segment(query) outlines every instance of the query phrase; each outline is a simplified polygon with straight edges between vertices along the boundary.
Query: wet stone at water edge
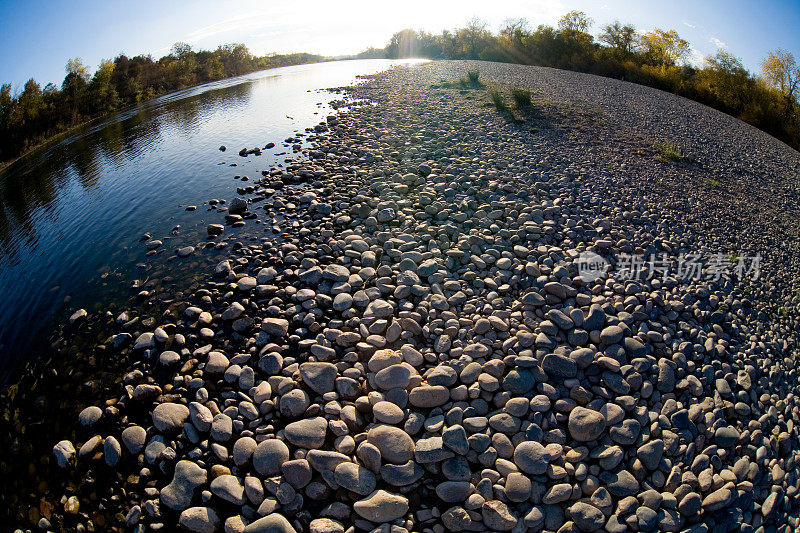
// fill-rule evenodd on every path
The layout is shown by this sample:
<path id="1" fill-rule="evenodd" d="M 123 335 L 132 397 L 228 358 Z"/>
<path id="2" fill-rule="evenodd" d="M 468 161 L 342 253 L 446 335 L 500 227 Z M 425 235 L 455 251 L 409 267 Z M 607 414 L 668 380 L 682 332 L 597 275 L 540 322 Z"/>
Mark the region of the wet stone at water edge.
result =
<path id="1" fill-rule="evenodd" d="M 789 243 L 798 230 L 796 197 L 779 179 L 798 156 L 747 127 L 746 135 L 730 131 L 727 117 L 655 90 L 553 69 L 453 62 L 395 69 L 348 90 L 345 97 L 372 101 L 372 105 L 353 105 L 304 137 L 303 158 L 252 176 L 225 213 L 198 226 L 200 246 L 178 250 L 176 265 L 222 252 L 193 287 L 143 313 L 134 303 L 121 321 L 110 318 L 98 353 L 130 365 L 73 412 L 72 431 L 50 434 L 48 463 L 46 486 L 18 494 L 45 529 L 226 532 L 463 531 L 563 532 L 792 531 L 799 527 L 798 402 L 795 275 L 800 257 Z M 758 280 L 644 278 L 627 280 L 613 272 L 584 280 L 578 269 L 582 252 L 597 253 L 610 263 L 620 254 L 682 254 L 709 249 L 728 253 L 732 244 L 769 255 Z M 477 67 L 488 82 L 540 90 L 541 110 L 511 122 L 486 105 L 485 90 L 431 86 Z M 697 142 L 697 165 L 687 167 L 640 155 L 642 139 L 674 136 Z M 737 180 L 720 199 L 696 183 L 717 168 L 716 180 Z M 70 328 L 85 328 L 99 313 L 79 314 Z M 605 110 L 601 121 L 587 118 L 597 105 Z M 73 380 L 91 391 L 85 373 Z"/>

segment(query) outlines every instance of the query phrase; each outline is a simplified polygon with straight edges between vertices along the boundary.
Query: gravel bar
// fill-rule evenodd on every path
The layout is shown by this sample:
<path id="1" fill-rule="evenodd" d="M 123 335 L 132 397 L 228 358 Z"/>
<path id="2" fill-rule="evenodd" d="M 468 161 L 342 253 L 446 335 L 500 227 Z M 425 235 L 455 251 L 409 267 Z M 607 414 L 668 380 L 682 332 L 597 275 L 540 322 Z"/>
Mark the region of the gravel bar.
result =
<path id="1" fill-rule="evenodd" d="M 798 152 L 736 119 L 674 95 L 616 80 L 552 69 L 480 62 L 437 62 L 391 69 L 343 91 L 346 105 L 306 139 L 304 161 L 267 170 L 239 190 L 223 218 L 177 257 L 199 254 L 225 240 L 229 225 L 252 227 L 258 238 L 238 242 L 177 309 L 144 328 L 133 307 L 103 348 L 135 361 L 113 396 L 79 412 L 76 442 L 53 434 L 53 462 L 88 479 L 113 472 L 119 479 L 111 493 L 87 500 L 64 488 L 63 505 L 40 527 L 91 531 L 93 508 L 118 507 L 118 530 L 216 532 L 458 532 L 793 531 L 800 526 L 798 403 Z M 695 253 L 731 268 L 703 263 L 693 277 L 651 267 L 640 276 L 625 276 L 625 257 L 685 259 Z M 532 90 L 532 104 L 498 110 L 491 102 L 492 89 L 507 96 L 514 87 Z M 607 274 L 586 277 L 585 257 L 602 258 Z M 483 88 L 455 81 L 478 68 Z M 734 266 L 760 256 L 758 272 Z"/>

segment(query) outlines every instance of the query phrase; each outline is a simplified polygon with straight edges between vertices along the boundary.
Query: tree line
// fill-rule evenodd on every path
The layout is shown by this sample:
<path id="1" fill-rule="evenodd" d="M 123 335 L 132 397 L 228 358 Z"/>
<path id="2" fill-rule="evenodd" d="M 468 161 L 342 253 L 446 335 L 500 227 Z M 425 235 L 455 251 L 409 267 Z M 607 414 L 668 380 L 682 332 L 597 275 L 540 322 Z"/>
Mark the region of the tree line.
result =
<path id="1" fill-rule="evenodd" d="M 19 94 L 13 94 L 11 84 L 0 84 L 0 162 L 12 159 L 44 140 L 83 122 L 151 99 L 157 96 L 203 83 L 268 68 L 320 61 L 322 56 L 303 53 L 279 55 L 255 56 L 242 44 L 232 44 L 221 46 L 212 51 L 194 51 L 187 43 L 175 43 L 169 54 L 155 61 L 149 54 L 131 57 L 121 54 L 113 60 L 102 60 L 94 74 L 80 58 L 70 59 L 66 66 L 66 75 L 60 87 L 50 83 L 43 87 L 33 79 L 28 80 Z"/>
<path id="2" fill-rule="evenodd" d="M 800 70 L 792 54 L 784 49 L 772 52 L 762 61 L 760 74 L 752 74 L 744 66 L 740 58 L 723 49 L 705 58 L 701 68 L 688 63 L 691 47 L 675 30 L 657 29 L 647 32 L 640 31 L 632 25 L 615 22 L 603 26 L 597 40 L 589 32 L 593 22 L 584 12 L 572 11 L 563 16 L 556 27 L 541 25 L 533 29 L 525 18 L 508 19 L 498 33 L 492 33 L 485 22 L 475 18 L 459 29 L 435 34 L 408 29 L 395 33 L 383 49 L 371 48 L 358 57 L 454 59 L 473 59 L 544 66 L 590 73 L 625 80 L 671 92 L 700 102 L 736 117 L 780 139 L 796 149 L 800 149 L 800 105 L 798 101 Z"/>

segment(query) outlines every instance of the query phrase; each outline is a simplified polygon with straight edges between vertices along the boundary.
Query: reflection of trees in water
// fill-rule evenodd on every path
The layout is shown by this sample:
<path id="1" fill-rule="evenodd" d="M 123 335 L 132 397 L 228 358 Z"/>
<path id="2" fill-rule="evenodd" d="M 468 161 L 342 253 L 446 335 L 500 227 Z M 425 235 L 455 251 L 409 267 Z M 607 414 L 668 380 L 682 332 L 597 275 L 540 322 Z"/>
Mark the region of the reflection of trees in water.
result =
<path id="1" fill-rule="evenodd" d="M 124 118 L 115 117 L 98 127 L 90 125 L 61 142 L 31 153 L 0 172 L 0 242 L 6 248 L 14 231 L 23 239 L 34 239 L 37 230 L 30 219 L 31 212 L 38 208 L 51 209 L 54 202 L 69 184 L 69 178 L 74 174 L 83 188 L 90 190 L 97 188 L 108 175 L 104 160 L 118 166 L 135 158 L 158 142 L 162 132 L 172 129 L 191 133 L 205 114 L 224 107 L 246 103 L 250 96 L 251 82 L 209 91 L 156 106 L 145 105 Z"/>
<path id="2" fill-rule="evenodd" d="M 166 103 L 162 111 L 162 123 L 169 124 L 184 133 L 190 133 L 204 116 L 217 109 L 237 105 L 246 104 L 249 100 L 253 82 L 247 82 L 223 88 L 211 90 L 172 102 Z"/>

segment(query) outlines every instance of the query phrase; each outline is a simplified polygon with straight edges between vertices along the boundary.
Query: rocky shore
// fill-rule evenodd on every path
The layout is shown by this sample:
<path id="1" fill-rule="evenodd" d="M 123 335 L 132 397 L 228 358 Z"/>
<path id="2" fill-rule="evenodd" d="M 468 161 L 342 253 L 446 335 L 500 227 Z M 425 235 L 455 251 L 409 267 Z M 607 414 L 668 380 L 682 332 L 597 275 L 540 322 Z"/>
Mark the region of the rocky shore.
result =
<path id="1" fill-rule="evenodd" d="M 684 531 L 792 531 L 800 526 L 798 356 L 798 153 L 754 128 L 688 100 L 624 82 L 550 69 L 474 62 L 444 62 L 392 69 L 346 91 L 350 106 L 321 125 L 303 150 L 308 160 L 270 169 L 248 182 L 193 249 L 176 250 L 177 258 L 223 248 L 228 256 L 200 279 L 200 285 L 166 312 L 139 320 L 135 307 L 117 319 L 101 349 L 132 364 L 111 395 L 75 412 L 75 438 L 53 435 L 51 462 L 85 481 L 103 478 L 112 492 L 85 499 L 71 483 L 49 483 L 60 505 L 38 523 L 40 529 L 226 532 L 463 531 L 565 532 Z M 689 278 L 651 265 L 638 276 L 625 276 L 623 257 L 670 257 L 670 266 L 690 254 L 727 260 L 729 269 L 706 262 Z M 532 89 L 532 104 L 499 109 L 491 104 L 490 91 L 508 95 L 513 87 Z M 610 265 L 607 275 L 586 277 L 580 263 L 591 251 Z M 253 227 L 253 238 L 231 243 L 225 235 L 232 226 Z M 484 88 L 452 83 L 478 68 Z M 737 270 L 740 259 L 760 256 L 759 272 Z M 93 519 L 99 508 L 114 510 L 115 519 L 101 526 Z M 664 158 L 659 145 L 674 142 L 680 154 Z M 91 318 L 76 312 L 75 326 Z"/>

